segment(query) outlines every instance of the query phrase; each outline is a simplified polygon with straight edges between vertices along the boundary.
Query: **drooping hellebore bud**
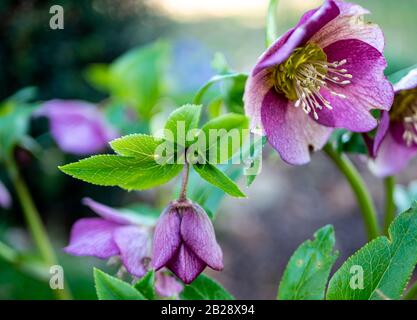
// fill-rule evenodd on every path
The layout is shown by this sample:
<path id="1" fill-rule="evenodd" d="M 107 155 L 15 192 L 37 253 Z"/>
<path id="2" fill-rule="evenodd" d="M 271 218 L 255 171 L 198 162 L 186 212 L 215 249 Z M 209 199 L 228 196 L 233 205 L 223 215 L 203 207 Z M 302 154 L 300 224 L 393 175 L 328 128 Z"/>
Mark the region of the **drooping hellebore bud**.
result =
<path id="1" fill-rule="evenodd" d="M 219 271 L 223 269 L 223 254 L 217 242 L 212 224 L 205 211 L 198 205 L 189 201 L 176 201 L 171 203 L 162 214 L 158 222 L 155 230 L 153 246 L 153 266 L 157 270 L 165 266 L 178 276 L 184 283 L 189 284 L 203 271 L 206 266 Z"/>

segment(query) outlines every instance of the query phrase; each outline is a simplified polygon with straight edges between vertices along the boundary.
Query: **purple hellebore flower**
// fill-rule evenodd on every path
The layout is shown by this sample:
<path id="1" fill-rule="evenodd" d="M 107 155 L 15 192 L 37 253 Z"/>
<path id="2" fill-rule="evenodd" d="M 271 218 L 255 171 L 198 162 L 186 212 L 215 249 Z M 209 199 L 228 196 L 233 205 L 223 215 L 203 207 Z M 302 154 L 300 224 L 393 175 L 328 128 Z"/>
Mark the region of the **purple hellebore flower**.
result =
<path id="1" fill-rule="evenodd" d="M 87 155 L 96 153 L 104 149 L 109 141 L 118 137 L 116 130 L 109 125 L 105 120 L 103 115 L 96 106 L 88 102 L 73 100 L 59 100 L 55 99 L 44 103 L 40 110 L 35 113 L 35 115 L 48 117 L 50 121 L 51 131 L 53 137 L 60 148 L 66 152 L 78 155 Z"/>
<path id="2" fill-rule="evenodd" d="M 11 207 L 12 200 L 10 194 L 6 188 L 2 183 L 0 180 L 0 208 L 2 208 L 7 209 Z"/>
<path id="3" fill-rule="evenodd" d="M 407 166 L 409 162 L 417 153 L 417 68 L 412 70 L 404 77 L 399 82 L 394 85 L 395 95 L 393 106 L 390 112 L 383 112 L 381 118 L 380 123 L 373 141 L 366 139 L 373 159 L 370 163 L 371 170 L 379 177 L 384 177 L 396 174 Z"/>
<path id="4" fill-rule="evenodd" d="M 288 31 L 280 38 L 263 54 L 254 68 L 247 82 L 244 99 L 246 113 L 251 119 L 251 129 L 259 128 L 267 137 L 269 142 L 278 152 L 283 160 L 290 164 L 299 165 L 310 162 L 310 151 L 320 150 L 327 141 L 333 128 L 343 128 L 355 132 L 367 132 L 377 127 L 377 121 L 370 113 L 371 109 L 389 110 L 393 100 L 393 90 L 383 73 L 387 65 L 383 55 L 384 39 L 381 29 L 377 25 L 364 22 L 363 15 L 370 13 L 360 6 L 341 1 L 327 0 L 321 7 L 307 12 L 296 26 Z"/>
<path id="5" fill-rule="evenodd" d="M 216 240 L 213 226 L 205 211 L 197 204 L 187 201 L 175 201 L 170 204 L 162 214 L 157 224 L 154 235 L 153 252 L 153 265 L 156 270 L 166 267 L 179 277 L 184 283 L 189 284 L 204 270 L 207 265 L 211 268 L 219 271 L 223 269 L 223 254 Z"/>
<path id="6" fill-rule="evenodd" d="M 101 217 L 99 218 L 83 218 L 77 221 L 72 228 L 69 245 L 64 250 L 66 253 L 77 256 L 93 256 L 102 259 L 107 259 L 113 256 L 120 256 L 123 264 L 129 273 L 139 278 L 144 276 L 147 271 L 146 260 L 149 259 L 150 239 L 149 233 L 141 228 L 137 223 L 134 216 L 122 213 L 117 210 L 94 201 L 86 197 L 82 202 Z"/>

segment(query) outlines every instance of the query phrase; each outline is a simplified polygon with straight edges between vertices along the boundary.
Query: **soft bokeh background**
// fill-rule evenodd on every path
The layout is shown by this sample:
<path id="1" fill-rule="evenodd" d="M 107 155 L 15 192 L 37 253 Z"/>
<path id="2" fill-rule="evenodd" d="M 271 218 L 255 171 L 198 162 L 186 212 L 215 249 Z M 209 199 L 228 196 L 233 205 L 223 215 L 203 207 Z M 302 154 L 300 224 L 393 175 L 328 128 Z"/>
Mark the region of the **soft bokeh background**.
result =
<path id="1" fill-rule="evenodd" d="M 130 48 L 162 38 L 171 40 L 178 55 L 184 54 L 189 58 L 173 68 L 184 80 L 181 84 L 190 91 L 195 90 L 213 74 L 210 65 L 214 52 L 223 52 L 234 70 L 248 72 L 264 48 L 264 20 L 267 4 L 267 0 L 181 0 L 115 1 L 109 0 L 79 1 L 66 1 L 2 0 L 0 4 L 0 101 L 24 86 L 33 85 L 39 88 L 39 99 L 64 98 L 76 98 L 99 102 L 105 96 L 88 85 L 83 74 L 85 67 L 92 63 L 108 63 Z M 209 272 L 238 298 L 253 299 L 271 299 L 275 297 L 278 283 L 289 257 L 301 242 L 311 237 L 318 228 L 326 224 L 333 224 L 336 230 L 337 248 L 340 252 L 338 264 L 364 244 L 366 239 L 359 212 L 349 187 L 330 161 L 323 154 L 316 154 L 310 165 L 302 167 L 289 167 L 267 149 L 262 172 L 248 192 L 249 198 L 245 200 L 226 198 L 222 203 L 215 225 L 225 258 L 225 270 L 221 273 Z M 65 160 L 57 153 L 52 152 L 39 161 L 26 154 L 20 154 L 20 163 L 56 247 L 60 248 L 65 245 L 71 224 L 79 217 L 92 214 L 79 204 L 82 196 L 89 196 L 110 205 L 122 205 L 152 197 L 152 192 L 132 193 L 128 194 L 116 188 L 93 187 L 73 180 L 57 172 L 54 165 Z M 417 0 L 359 0 L 355 1 L 373 11 L 372 20 L 383 28 L 386 38 L 386 52 L 389 62 L 388 73 L 417 62 L 417 44 L 416 23 Z M 15 271 L 0 260 L 0 299 L 51 297 L 48 287 Z M 92 282 L 92 265 L 105 268 L 104 263 L 95 259 L 62 256 L 68 278 L 77 298 L 95 298 Z M 32 246 L 26 234 L 19 206 L 15 205 L 13 210 L 0 211 L 0 230 L 2 237 L 17 248 L 27 249 Z M 279 33 L 283 32 L 295 24 L 304 11 L 319 5 L 321 1 L 311 0 L 281 0 L 278 13 Z M 371 175 L 361 160 L 357 158 L 358 163 L 373 194 L 380 212 L 383 206 L 382 182 Z M 65 9 L 65 30 L 49 30 L 49 6 L 60 3 Z M 399 183 L 406 184 L 417 178 L 417 161 L 400 176 Z M 35 126 L 32 130 L 35 134 L 40 129 Z"/>

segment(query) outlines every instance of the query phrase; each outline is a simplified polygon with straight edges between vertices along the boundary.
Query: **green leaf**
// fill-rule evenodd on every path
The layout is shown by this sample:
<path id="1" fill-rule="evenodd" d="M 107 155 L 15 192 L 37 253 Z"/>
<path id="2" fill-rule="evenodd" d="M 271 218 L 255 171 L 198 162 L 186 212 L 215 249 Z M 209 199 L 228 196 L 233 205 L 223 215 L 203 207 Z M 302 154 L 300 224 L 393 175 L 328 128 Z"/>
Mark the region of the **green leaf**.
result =
<path id="1" fill-rule="evenodd" d="M 206 158 L 211 164 L 224 164 L 239 150 L 240 150 L 246 138 L 244 129 L 248 129 L 248 118 L 243 115 L 230 113 L 218 117 L 207 122 L 201 129 L 200 135 L 202 135 L 204 141 Z M 200 143 L 200 139 L 197 137 L 197 143 Z"/>
<path id="2" fill-rule="evenodd" d="M 202 274 L 194 280 L 192 284 L 186 285 L 181 295 L 181 299 L 186 300 L 234 300 L 234 297 L 228 292 L 218 283 L 207 276 Z"/>
<path id="3" fill-rule="evenodd" d="M 33 93 L 33 89 L 29 88 L 26 90 L 21 90 L 13 96 L 2 103 L 0 107 L 1 112 L 0 117 L 0 158 L 10 154 L 15 146 L 19 144 L 24 138 L 27 133 L 31 116 L 36 107 L 26 103 L 22 100 L 30 98 Z"/>
<path id="4" fill-rule="evenodd" d="M 390 240 L 384 236 L 377 238 L 366 245 L 349 258 L 334 275 L 330 281 L 326 299 L 333 300 L 363 300 L 400 299 L 408 282 L 417 262 L 417 207 L 415 204 L 414 207 L 398 216 L 393 222 L 389 229 Z M 360 281 L 363 273 L 363 287 Z"/>
<path id="5" fill-rule="evenodd" d="M 109 70 L 109 86 L 112 96 L 135 108 L 141 117 L 149 120 L 156 111 L 155 107 L 159 99 L 165 90 L 164 76 L 168 63 L 168 59 L 169 47 L 167 43 L 161 42 L 157 42 L 148 46 L 136 48 L 129 51 L 120 57 L 111 64 Z"/>
<path id="6" fill-rule="evenodd" d="M 232 180 L 228 177 L 221 171 L 214 166 L 210 164 L 194 164 L 193 167 L 200 176 L 202 178 L 213 185 L 219 188 L 228 194 L 234 197 L 242 198 L 247 197 Z"/>
<path id="7" fill-rule="evenodd" d="M 278 294 L 278 299 L 285 300 L 320 300 L 324 299 L 325 289 L 331 269 L 339 254 L 334 251 L 335 238 L 334 234 L 334 230 L 332 226 L 328 225 L 318 230 L 314 235 L 315 240 L 308 240 L 301 244 L 292 256 L 286 268 L 280 283 Z"/>
<path id="8" fill-rule="evenodd" d="M 155 283 L 155 271 L 153 270 L 151 271 L 150 271 L 135 284 L 134 286 L 146 299 L 150 300 L 154 300 L 156 299 L 156 295 L 154 287 Z"/>
<path id="9" fill-rule="evenodd" d="M 117 186 L 129 190 L 142 190 L 151 188 L 168 182 L 179 174 L 183 166 L 182 164 L 171 164 L 161 165 L 145 156 L 139 158 L 131 157 L 127 157 L 116 155 L 98 155 L 59 167 L 60 170 L 73 177 L 93 184 L 104 186 Z"/>
<path id="10" fill-rule="evenodd" d="M 97 295 L 99 300 L 146 300 L 146 298 L 137 290 L 133 287 L 127 283 L 107 274 L 102 271 L 98 269 L 94 268 L 94 276 L 95 284 Z"/>
<path id="11" fill-rule="evenodd" d="M 187 141 L 187 135 L 190 130 L 197 129 L 200 120 L 202 105 L 197 105 L 187 104 L 177 109 L 171 113 L 165 125 L 165 130 L 172 134 L 172 138 L 166 136 L 167 140 L 171 141 L 183 146 L 188 146 L 195 140 Z"/>
<path id="12" fill-rule="evenodd" d="M 394 84 L 398 82 L 411 71 L 417 68 L 417 64 L 400 70 L 396 72 L 389 75 L 388 78 L 389 81 Z"/>
<path id="13" fill-rule="evenodd" d="M 109 89 L 110 76 L 109 67 L 107 64 L 95 63 L 97 64 L 92 64 L 88 66 L 84 73 L 84 75 L 86 79 L 92 86 L 98 90 L 105 91 Z"/>
<path id="14" fill-rule="evenodd" d="M 138 159 L 143 159 L 143 161 L 149 161 L 153 162 L 157 156 L 157 149 L 164 141 L 163 139 L 159 139 L 152 136 L 141 134 L 131 134 L 114 140 L 110 142 L 110 145 L 114 151 L 120 155 L 130 157 L 134 157 Z"/>
<path id="15" fill-rule="evenodd" d="M 267 142 L 266 136 L 260 137 L 252 134 L 253 139 L 251 139 L 247 149 L 243 153 L 241 158 L 247 163 L 247 167 L 243 170 L 246 177 L 246 186 L 249 187 L 254 181 L 260 172 L 262 163 L 262 151 Z"/>

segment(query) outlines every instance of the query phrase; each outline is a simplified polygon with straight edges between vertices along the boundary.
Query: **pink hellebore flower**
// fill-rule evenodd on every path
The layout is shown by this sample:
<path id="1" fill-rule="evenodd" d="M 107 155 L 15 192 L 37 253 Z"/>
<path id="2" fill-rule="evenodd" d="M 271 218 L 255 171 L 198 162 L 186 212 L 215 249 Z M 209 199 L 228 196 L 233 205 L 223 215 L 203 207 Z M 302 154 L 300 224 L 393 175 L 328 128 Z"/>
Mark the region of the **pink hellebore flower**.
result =
<path id="1" fill-rule="evenodd" d="M 184 283 L 189 284 L 204 270 L 207 265 L 215 270 L 223 270 L 223 255 L 221 249 L 217 243 L 213 227 L 211 222 L 206 213 L 199 205 L 186 201 L 177 201 L 171 203 L 162 214 L 157 224 L 154 235 L 153 252 L 153 266 L 157 270 L 165 266 L 178 276 Z"/>
<path id="2" fill-rule="evenodd" d="M 310 151 L 320 150 L 327 141 L 333 128 L 343 128 L 355 132 L 367 132 L 377 127 L 377 120 L 370 114 L 371 109 L 389 110 L 393 100 L 393 90 L 383 73 L 387 65 L 383 55 L 384 41 L 383 33 L 377 25 L 363 21 L 363 15 L 370 13 L 360 6 L 341 1 L 328 0 L 319 8 L 307 12 L 296 26 L 288 31 L 280 38 L 263 54 L 253 70 L 247 82 L 244 99 L 246 113 L 251 119 L 251 129 L 260 128 L 266 136 L 269 142 L 278 152 L 284 161 L 290 164 L 297 165 L 308 163 L 310 159 Z"/>
<path id="3" fill-rule="evenodd" d="M 377 176 L 384 177 L 396 174 L 406 167 L 409 162 L 417 153 L 417 68 L 411 71 L 397 83 L 394 85 L 395 95 L 394 103 L 390 112 L 383 112 L 380 123 L 373 141 L 369 144 L 371 153 L 374 159 L 370 163 L 370 168 Z"/>
<path id="4" fill-rule="evenodd" d="M 43 104 L 40 110 L 35 115 L 48 117 L 50 121 L 51 132 L 53 137 L 62 151 L 78 155 L 87 155 L 96 153 L 104 149 L 109 141 L 118 137 L 116 130 L 111 127 L 105 120 L 103 115 L 95 105 L 83 101 L 69 100 L 51 100 Z"/>
<path id="5" fill-rule="evenodd" d="M 12 200 L 10 195 L 8 191 L 1 181 L 0 182 L 0 208 L 2 208 L 7 209 L 11 207 Z"/>
<path id="6" fill-rule="evenodd" d="M 114 256 L 120 256 L 123 263 L 129 273 L 139 278 L 145 275 L 147 271 L 146 260 L 149 259 L 150 239 L 148 232 L 139 226 L 133 215 L 122 214 L 117 210 L 94 201 L 86 197 L 82 202 L 101 217 L 99 218 L 83 218 L 77 221 L 72 228 L 69 245 L 64 250 L 66 253 L 77 256 L 93 256 L 102 259 L 107 259 Z"/>
<path id="7" fill-rule="evenodd" d="M 100 218 L 84 218 L 77 221 L 73 227 L 71 232 L 70 243 L 64 250 L 66 253 L 77 256 L 92 256 L 103 259 L 108 259 L 114 256 L 120 256 L 124 266 L 129 273 L 136 277 L 140 278 L 144 276 L 148 270 L 148 262 L 150 258 L 150 236 L 149 231 L 140 226 L 140 221 L 133 215 L 126 214 L 85 197 L 83 203 L 100 216 Z M 168 297 L 177 297 L 183 288 L 182 284 L 177 281 L 174 277 L 164 271 L 156 272 L 155 285 L 156 292 L 159 296 Z"/>

